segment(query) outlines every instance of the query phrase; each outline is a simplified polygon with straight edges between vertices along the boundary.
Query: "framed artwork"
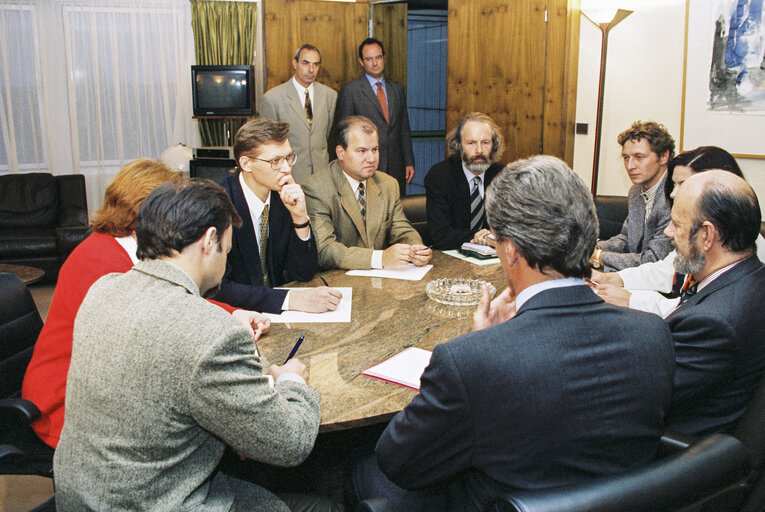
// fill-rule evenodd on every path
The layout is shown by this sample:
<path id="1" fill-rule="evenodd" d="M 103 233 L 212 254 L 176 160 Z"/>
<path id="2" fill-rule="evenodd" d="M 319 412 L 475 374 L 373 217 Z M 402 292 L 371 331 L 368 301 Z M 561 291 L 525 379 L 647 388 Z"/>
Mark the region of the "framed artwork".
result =
<path id="1" fill-rule="evenodd" d="M 755 158 L 765 158 L 765 20 L 763 16 L 763 0 L 686 0 L 686 33 L 683 92 L 681 150 L 691 149 L 701 145 L 714 145 L 722 147 L 737 156 Z"/>

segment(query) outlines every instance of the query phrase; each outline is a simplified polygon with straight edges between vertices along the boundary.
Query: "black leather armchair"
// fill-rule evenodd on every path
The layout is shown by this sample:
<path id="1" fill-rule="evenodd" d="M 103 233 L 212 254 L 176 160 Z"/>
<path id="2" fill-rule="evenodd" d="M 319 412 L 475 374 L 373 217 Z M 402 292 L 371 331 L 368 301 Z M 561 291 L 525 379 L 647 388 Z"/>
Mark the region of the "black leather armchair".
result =
<path id="1" fill-rule="evenodd" d="M 405 196 L 400 198 L 401 205 L 405 215 L 411 224 L 418 232 L 426 244 L 429 243 L 426 239 L 427 218 L 426 207 L 426 194 L 415 194 Z"/>
<path id="2" fill-rule="evenodd" d="M 620 233 L 624 221 L 627 217 L 628 211 L 628 198 L 621 196 L 609 196 L 601 195 L 594 198 L 595 205 L 600 227 L 599 240 L 606 240 Z"/>
<path id="3" fill-rule="evenodd" d="M 32 402 L 20 398 L 20 394 L 23 377 L 32 354 L 33 348 L 43 324 L 31 295 L 26 286 L 16 275 L 9 273 L 0 273 L 0 474 L 37 475 L 52 477 L 53 450 L 39 439 L 29 425 L 40 416 L 40 411 Z"/>
<path id="4" fill-rule="evenodd" d="M 22 264 L 40 268 L 46 272 L 44 282 L 55 282 L 60 266 L 75 246 L 85 238 L 89 229 L 84 175 L 70 175 L 54 176 L 48 173 L 28 173 L 0 176 L 0 263 Z"/>

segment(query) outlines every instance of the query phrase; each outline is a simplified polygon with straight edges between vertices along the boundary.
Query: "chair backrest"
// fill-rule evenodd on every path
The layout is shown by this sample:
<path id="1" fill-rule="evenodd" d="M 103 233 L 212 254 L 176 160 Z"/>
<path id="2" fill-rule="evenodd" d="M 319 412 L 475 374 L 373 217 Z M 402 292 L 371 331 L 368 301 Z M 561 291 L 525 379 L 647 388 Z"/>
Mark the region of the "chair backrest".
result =
<path id="1" fill-rule="evenodd" d="M 427 218 L 426 209 L 426 194 L 414 194 L 401 197 L 400 202 L 405 215 L 410 223 L 418 232 L 424 241 L 428 243 L 426 239 Z"/>
<path id="2" fill-rule="evenodd" d="M 750 456 L 750 462 L 755 471 L 750 482 L 751 486 L 751 491 L 746 504 L 742 511 L 748 512 L 765 510 L 765 379 L 764 377 L 749 404 L 745 413 L 739 421 L 733 435 L 738 439 L 748 448 Z"/>
<path id="3" fill-rule="evenodd" d="M 43 323 L 31 294 L 25 284 L 15 275 L 11 273 L 0 273 L 0 398 L 14 397 L 19 395 L 24 374 L 32 354 L 33 347 L 42 327 Z"/>
<path id="4" fill-rule="evenodd" d="M 632 512 L 653 512 L 674 511 L 701 504 L 713 502 L 724 491 L 736 492 L 750 470 L 747 450 L 741 442 L 731 436 L 723 434 L 715 434 L 679 453 L 622 474 L 596 479 L 591 482 L 539 491 L 524 491 L 510 494 L 503 499 L 486 507 L 485 512 L 619 512 L 628 510 Z"/>
<path id="5" fill-rule="evenodd" d="M 600 228 L 599 239 L 606 240 L 620 233 L 623 223 L 627 216 L 628 212 L 628 198 L 621 196 L 611 196 L 599 195 L 594 198 L 595 205 Z"/>

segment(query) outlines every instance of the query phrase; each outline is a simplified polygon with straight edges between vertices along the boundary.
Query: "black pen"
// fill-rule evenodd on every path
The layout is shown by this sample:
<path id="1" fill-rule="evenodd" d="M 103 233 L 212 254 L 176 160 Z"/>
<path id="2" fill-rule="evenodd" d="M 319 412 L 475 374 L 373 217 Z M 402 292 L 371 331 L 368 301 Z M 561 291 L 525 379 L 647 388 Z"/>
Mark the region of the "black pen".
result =
<path id="1" fill-rule="evenodd" d="M 323 283 L 326 287 L 330 287 L 329 286 L 327 282 L 324 277 L 320 275 L 320 278 Z"/>
<path id="2" fill-rule="evenodd" d="M 305 337 L 306 336 L 301 334 L 291 351 L 286 359 L 283 364 L 286 364 L 296 353 L 303 341 Z"/>

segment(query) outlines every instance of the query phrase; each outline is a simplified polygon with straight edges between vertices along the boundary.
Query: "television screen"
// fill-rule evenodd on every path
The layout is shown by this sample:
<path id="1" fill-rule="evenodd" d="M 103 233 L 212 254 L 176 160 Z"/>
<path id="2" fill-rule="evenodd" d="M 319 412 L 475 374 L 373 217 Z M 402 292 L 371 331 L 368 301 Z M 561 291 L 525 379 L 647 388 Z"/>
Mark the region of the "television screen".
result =
<path id="1" fill-rule="evenodd" d="M 190 178 L 200 178 L 209 179 L 219 184 L 229 176 L 235 174 L 236 170 L 236 161 L 232 159 L 198 158 L 190 161 L 189 172 Z"/>
<path id="2" fill-rule="evenodd" d="M 214 116 L 249 116 L 253 114 L 253 81 L 254 75 L 252 66 L 195 66 L 192 69 L 193 111 L 195 117 Z"/>

